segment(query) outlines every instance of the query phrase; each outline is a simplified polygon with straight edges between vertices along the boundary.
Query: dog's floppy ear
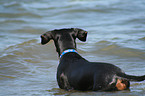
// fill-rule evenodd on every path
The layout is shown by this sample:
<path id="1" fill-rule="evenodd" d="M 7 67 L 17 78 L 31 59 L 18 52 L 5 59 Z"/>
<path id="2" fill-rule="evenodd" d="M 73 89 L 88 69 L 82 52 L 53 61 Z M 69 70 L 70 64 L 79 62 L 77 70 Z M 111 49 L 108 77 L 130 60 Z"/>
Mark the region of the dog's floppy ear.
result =
<path id="1" fill-rule="evenodd" d="M 52 38 L 51 32 L 46 32 L 46 33 L 41 35 L 41 44 L 43 45 L 49 42 Z"/>
<path id="2" fill-rule="evenodd" d="M 87 37 L 87 31 L 77 28 L 74 28 L 74 30 L 75 30 L 77 34 L 76 37 L 80 40 L 84 42 L 86 41 Z"/>

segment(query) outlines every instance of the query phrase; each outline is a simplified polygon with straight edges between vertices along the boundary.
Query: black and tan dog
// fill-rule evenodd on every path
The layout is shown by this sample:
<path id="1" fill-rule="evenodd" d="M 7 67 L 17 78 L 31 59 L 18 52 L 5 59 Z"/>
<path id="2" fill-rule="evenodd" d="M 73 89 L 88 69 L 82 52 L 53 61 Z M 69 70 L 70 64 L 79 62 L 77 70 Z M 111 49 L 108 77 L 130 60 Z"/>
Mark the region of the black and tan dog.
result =
<path id="1" fill-rule="evenodd" d="M 81 29 L 75 28 L 71 28 L 69 29 L 62 29 L 49 31 L 42 35 L 41 36 L 41 44 L 43 44 L 43 45 L 49 42 L 51 39 L 55 41 L 54 42 L 56 47 L 56 49 L 60 57 L 60 62 L 57 71 L 57 81 L 60 88 L 68 90 L 79 90 L 84 91 L 88 90 L 97 91 L 109 91 L 122 90 L 129 89 L 130 83 L 129 81 L 141 81 L 145 80 L 145 75 L 143 76 L 134 76 L 125 74 L 121 69 L 117 67 L 112 64 L 99 62 L 90 62 L 85 59 L 78 54 L 76 50 L 76 41 L 75 43 L 76 38 L 77 38 L 82 41 L 86 41 L 87 33 L 87 32 Z"/>

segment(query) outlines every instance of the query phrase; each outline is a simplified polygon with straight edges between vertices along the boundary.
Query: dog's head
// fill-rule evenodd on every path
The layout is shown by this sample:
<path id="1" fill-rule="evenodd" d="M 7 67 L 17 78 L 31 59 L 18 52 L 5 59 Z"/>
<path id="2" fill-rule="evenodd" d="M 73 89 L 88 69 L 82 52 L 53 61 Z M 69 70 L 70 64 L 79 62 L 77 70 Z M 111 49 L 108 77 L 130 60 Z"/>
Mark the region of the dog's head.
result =
<path id="1" fill-rule="evenodd" d="M 65 29 L 55 30 L 49 31 L 45 33 L 42 35 L 41 36 L 41 44 L 43 45 L 47 43 L 52 39 L 58 38 L 56 37 L 57 35 L 57 31 L 59 35 L 61 33 L 63 34 L 61 34 L 63 37 L 64 34 L 62 32 L 66 32 L 64 33 L 68 32 L 68 34 L 72 35 L 74 38 L 74 39 L 77 38 L 82 41 L 86 41 L 87 33 L 88 32 L 81 29 L 77 28 L 73 28 L 69 29 Z M 71 31 L 71 34 L 70 33 Z"/>
<path id="2" fill-rule="evenodd" d="M 87 33 L 86 31 L 78 28 L 70 28 L 68 29 L 62 29 L 49 31 L 45 33 L 42 35 L 41 36 L 41 44 L 43 45 L 49 42 L 51 39 L 54 40 L 55 45 L 57 49 L 58 54 L 59 53 L 67 49 L 72 48 L 72 49 L 76 48 L 76 46 L 75 39 L 77 38 L 82 41 L 86 41 Z"/>

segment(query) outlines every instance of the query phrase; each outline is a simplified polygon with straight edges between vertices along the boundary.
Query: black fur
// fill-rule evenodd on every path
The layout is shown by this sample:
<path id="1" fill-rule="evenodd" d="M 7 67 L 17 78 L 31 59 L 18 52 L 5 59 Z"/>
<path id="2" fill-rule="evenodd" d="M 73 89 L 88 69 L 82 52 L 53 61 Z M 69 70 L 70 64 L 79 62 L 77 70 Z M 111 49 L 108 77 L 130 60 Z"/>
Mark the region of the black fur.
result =
<path id="1" fill-rule="evenodd" d="M 106 91 L 117 90 L 116 86 L 117 80 L 117 79 L 124 80 L 126 83 L 127 81 L 127 88 L 125 89 L 128 89 L 130 85 L 129 81 L 141 81 L 145 80 L 145 75 L 143 76 L 133 76 L 125 74 L 121 69 L 117 67 L 112 64 L 99 62 L 90 62 L 85 59 L 78 54 L 73 52 L 69 52 L 71 53 L 67 53 L 60 58 L 60 62 L 58 67 L 57 70 L 57 81 L 60 88 L 68 90 L 72 90 L 72 89 L 76 90 L 80 90 L 84 91 L 88 90 L 99 91 Z M 41 44 L 45 44 L 49 42 L 51 39 L 55 41 L 54 42 L 56 47 L 56 49 L 59 55 L 60 56 L 63 51 L 67 49 L 75 49 L 76 51 L 76 41 L 75 43 L 76 38 L 77 38 L 82 41 L 86 41 L 87 33 L 87 32 L 81 29 L 75 28 L 72 28 L 68 29 L 64 29 L 54 30 L 44 33 L 46 34 L 41 35 Z"/>

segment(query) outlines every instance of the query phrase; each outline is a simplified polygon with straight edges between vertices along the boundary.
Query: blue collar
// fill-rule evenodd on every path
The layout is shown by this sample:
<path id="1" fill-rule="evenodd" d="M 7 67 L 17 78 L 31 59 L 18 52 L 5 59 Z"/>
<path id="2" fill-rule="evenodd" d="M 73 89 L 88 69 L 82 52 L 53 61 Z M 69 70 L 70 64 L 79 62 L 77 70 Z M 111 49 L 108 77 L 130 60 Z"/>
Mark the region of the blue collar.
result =
<path id="1" fill-rule="evenodd" d="M 71 52 L 79 53 L 74 49 L 68 49 L 64 51 L 63 51 L 61 55 L 60 54 L 60 58 L 65 54 Z"/>

